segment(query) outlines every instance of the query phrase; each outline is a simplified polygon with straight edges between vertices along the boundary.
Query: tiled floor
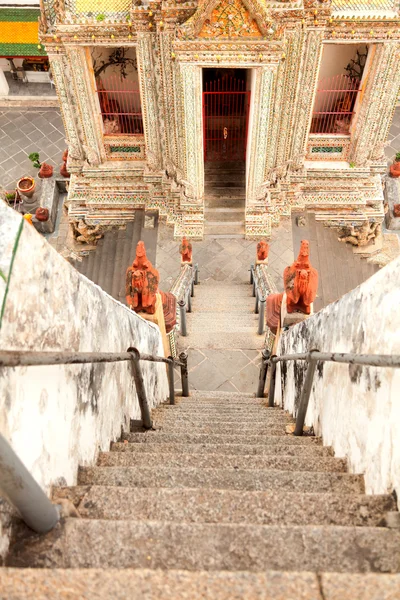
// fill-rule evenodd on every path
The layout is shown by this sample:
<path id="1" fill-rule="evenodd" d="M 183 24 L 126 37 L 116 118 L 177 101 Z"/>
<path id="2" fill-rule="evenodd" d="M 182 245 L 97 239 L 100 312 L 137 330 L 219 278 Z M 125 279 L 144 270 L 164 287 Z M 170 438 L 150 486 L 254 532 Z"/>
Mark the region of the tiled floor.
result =
<path id="1" fill-rule="evenodd" d="M 388 162 L 391 163 L 396 153 L 400 151 L 400 107 L 397 107 L 395 111 L 391 127 L 389 132 L 388 139 L 388 145 L 385 149 L 385 155 L 388 159 Z"/>
<path id="2" fill-rule="evenodd" d="M 33 152 L 39 152 L 41 162 L 47 162 L 57 169 L 62 165 L 62 154 L 66 148 L 65 134 L 60 112 L 56 109 L 25 109 L 11 108 L 1 110 L 0 119 L 0 184 L 6 189 L 14 188 L 19 178 L 25 175 L 37 176 L 37 169 L 33 167 L 28 155 Z"/>
<path id="3" fill-rule="evenodd" d="M 17 80 L 13 79 L 11 72 L 4 72 L 5 76 L 7 80 L 9 87 L 9 92 L 8 96 L 37 96 L 56 97 L 56 93 L 55 88 L 52 84 L 46 82 L 44 83 L 33 83 L 29 82 L 25 83 L 19 79 Z"/>

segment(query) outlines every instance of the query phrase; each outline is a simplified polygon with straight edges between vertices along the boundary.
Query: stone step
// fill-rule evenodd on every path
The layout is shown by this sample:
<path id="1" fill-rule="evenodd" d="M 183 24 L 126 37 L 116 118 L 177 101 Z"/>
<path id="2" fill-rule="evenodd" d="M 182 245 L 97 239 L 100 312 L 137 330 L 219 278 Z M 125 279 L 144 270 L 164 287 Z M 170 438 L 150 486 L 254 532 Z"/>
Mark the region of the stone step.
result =
<path id="1" fill-rule="evenodd" d="M 210 209 L 221 208 L 225 209 L 234 208 L 245 208 L 245 196 L 209 196 L 204 199 L 204 202 L 206 209 Z"/>
<path id="2" fill-rule="evenodd" d="M 259 572 L 195 571 L 136 569 L 114 569 L 110 571 L 101 569 L 25 569 L 2 568 L 0 572 L 0 588 L 7 600 L 45 600 L 62 598 L 66 600 L 90 599 L 105 600 L 127 600 L 127 582 L 137 598 L 148 600 L 202 600 L 206 598 L 214 600 L 332 600 L 394 600 L 400 597 L 400 575 L 367 573 L 360 574 L 348 573 L 327 573 L 268 571 Z"/>
<path id="3" fill-rule="evenodd" d="M 333 600 L 394 600 L 400 597 L 400 575 L 367 573 L 359 574 L 322 573 L 271 571 L 255 572 L 241 571 L 237 572 L 221 571 L 194 571 L 135 569 L 114 569 L 109 571 L 102 569 L 26 569 L 2 568 L 0 572 L 0 587 L 6 600 L 45 600 L 62 598 L 66 600 L 90 599 L 107 600 L 127 600 L 127 581 L 131 590 L 135 590 L 135 597 L 147 600 L 201 600 L 207 598 L 214 600 Z"/>
<path id="4" fill-rule="evenodd" d="M 308 491 L 338 493 L 364 493 L 364 481 L 362 476 L 344 473 L 272 470 L 216 469 L 187 467 L 182 469 L 166 466 L 154 467 L 80 467 L 78 475 L 78 484 L 83 485 L 99 485 L 133 487 L 149 487 L 223 489 L 230 489 L 256 491 L 278 489 L 302 492 Z"/>
<path id="5" fill-rule="evenodd" d="M 240 196 L 244 198 L 246 193 L 245 185 L 239 185 L 236 183 L 230 186 L 226 184 L 227 183 L 222 181 L 218 184 L 212 185 L 206 185 L 204 189 L 204 197 L 208 198 L 216 196 Z"/>
<path id="6" fill-rule="evenodd" d="M 186 468 L 235 469 L 258 470 L 301 471 L 340 472 L 347 472 L 347 461 L 343 459 L 322 456 L 302 457 L 293 456 L 245 455 L 209 454 L 205 455 L 164 453 L 157 452 L 140 454 L 129 452 L 100 452 L 97 463 L 101 467 L 157 467 L 165 465 L 180 469 Z"/>
<path id="7" fill-rule="evenodd" d="M 213 350 L 224 349 L 261 350 L 263 343 L 263 336 L 258 336 L 256 333 L 256 329 L 254 329 L 254 333 L 248 332 L 235 333 L 225 332 L 223 336 L 219 335 L 216 336 L 214 332 L 197 332 L 189 331 L 188 336 L 185 340 L 185 346 L 198 349 L 215 349 Z"/>
<path id="8" fill-rule="evenodd" d="M 235 300 L 233 304 L 231 298 L 219 297 L 213 298 L 212 302 L 210 302 L 210 298 L 195 293 L 195 295 L 192 301 L 193 310 L 197 313 L 203 314 L 220 312 L 224 313 L 228 312 L 231 314 L 248 314 L 254 312 L 255 299 L 250 294 L 242 297 L 240 296 L 235 296 Z"/>
<path id="9" fill-rule="evenodd" d="M 255 423 L 272 424 L 278 424 L 284 427 L 288 423 L 294 423 L 293 419 L 288 413 L 276 414 L 272 414 L 264 413 L 262 409 L 254 409 L 250 412 L 245 410 L 237 409 L 227 409 L 222 413 L 217 409 L 212 409 L 209 413 L 202 410 L 196 412 L 192 410 L 184 410 L 177 406 L 175 410 L 164 410 L 161 408 L 157 410 L 154 416 L 154 421 L 159 424 L 178 423 L 187 424 L 188 426 L 201 424 L 206 425 L 216 424 L 224 426 L 236 425 L 239 423 L 246 426 L 251 426 Z"/>
<path id="10" fill-rule="evenodd" d="M 266 492 L 252 492 L 229 490 L 175 489 L 157 488 L 135 489 L 118 487 L 86 486 L 77 486 L 70 495 L 69 488 L 57 488 L 52 501 L 57 502 L 61 498 L 72 498 L 82 518 L 111 519 L 129 519 L 134 515 L 136 520 L 153 520 L 181 522 L 228 523 L 252 523 L 260 525 L 311 525 L 380 526 L 383 522 L 385 513 L 396 510 L 395 500 L 391 495 L 372 496 L 357 494 L 344 495 L 272 491 Z"/>
<path id="11" fill-rule="evenodd" d="M 177 523 L 154 521 L 141 522 L 130 520 L 115 521 L 82 519 L 68 519 L 50 533 L 39 538 L 35 533 L 19 543 L 16 555 L 9 557 L 7 566 L 20 566 L 63 568 L 138 568 L 199 570 L 260 571 L 267 565 L 272 569 L 297 571 L 368 572 L 397 573 L 400 569 L 400 531 L 373 527 L 309 526 L 286 526 L 234 524 Z"/>
<path id="12" fill-rule="evenodd" d="M 245 187 L 245 172 L 241 170 L 237 171 L 233 170 L 228 170 L 226 171 L 215 171 L 205 172 L 205 183 L 206 187 L 214 185 L 212 184 L 228 185 L 232 184 L 237 185 L 239 184 L 243 187 Z"/>
<path id="13" fill-rule="evenodd" d="M 205 213 L 205 220 L 206 224 L 210 225 L 215 222 L 220 223 L 228 223 L 235 222 L 240 225 L 245 222 L 245 211 L 244 206 L 240 208 L 206 208 Z"/>
<path id="14" fill-rule="evenodd" d="M 163 432 L 154 432 L 153 431 L 138 433 L 124 433 L 122 437 L 130 443 L 182 443 L 205 444 L 223 444 L 225 443 L 251 445 L 267 444 L 280 445 L 284 444 L 293 445 L 312 445 L 316 444 L 321 445 L 321 439 L 313 436 L 293 436 L 289 435 L 285 436 L 280 435 L 276 436 L 266 436 L 239 434 L 202 434 L 190 432 L 169 433 Z"/>
<path id="15" fill-rule="evenodd" d="M 252 295 L 252 287 L 249 285 L 243 285 L 239 286 L 235 289 L 231 289 L 229 286 L 215 285 L 210 286 L 204 283 L 195 287 L 195 294 L 192 302 L 196 302 L 199 298 L 207 300 L 210 302 L 210 295 L 212 292 L 212 299 L 215 295 L 216 302 L 229 301 L 233 298 L 242 299 L 250 299 L 254 302 L 256 301 Z"/>
<path id="16" fill-rule="evenodd" d="M 150 444 L 152 443 L 137 443 L 117 442 L 111 443 L 111 451 L 116 452 L 128 452 L 137 454 L 158 452 L 162 454 L 173 453 L 187 454 L 191 453 L 199 455 L 217 454 L 238 455 L 277 455 L 302 457 L 333 456 L 333 451 L 331 447 L 325 447 L 314 444 L 310 445 L 289 445 L 283 440 L 281 444 L 261 444 L 257 445 L 235 444 L 194 444 L 164 443 Z"/>
<path id="17" fill-rule="evenodd" d="M 157 423 L 157 429 L 154 433 L 181 433 L 189 432 L 195 434 L 216 434 L 239 435 L 248 435 L 264 437 L 270 436 L 286 436 L 285 425 L 281 423 L 273 424 L 253 423 L 255 424 L 237 422 L 232 424 L 226 425 L 215 422 L 208 424 L 197 424 L 195 423 L 188 425 L 185 421 L 168 423 Z"/>

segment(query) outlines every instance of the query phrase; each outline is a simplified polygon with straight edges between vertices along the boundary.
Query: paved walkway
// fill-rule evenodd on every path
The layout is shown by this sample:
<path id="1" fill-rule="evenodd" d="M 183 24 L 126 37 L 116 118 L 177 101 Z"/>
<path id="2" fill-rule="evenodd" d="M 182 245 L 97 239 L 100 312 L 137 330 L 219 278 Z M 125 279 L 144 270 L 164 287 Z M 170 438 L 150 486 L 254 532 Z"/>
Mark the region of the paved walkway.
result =
<path id="1" fill-rule="evenodd" d="M 55 109 L 23 109 L 11 108 L 1 110 L 0 119 L 0 184 L 6 189 L 14 189 L 19 178 L 25 175 L 37 175 L 38 170 L 33 167 L 28 155 L 33 152 L 39 152 L 41 162 L 47 162 L 57 169 L 62 165 L 62 154 L 66 148 L 64 128 L 59 110 Z"/>

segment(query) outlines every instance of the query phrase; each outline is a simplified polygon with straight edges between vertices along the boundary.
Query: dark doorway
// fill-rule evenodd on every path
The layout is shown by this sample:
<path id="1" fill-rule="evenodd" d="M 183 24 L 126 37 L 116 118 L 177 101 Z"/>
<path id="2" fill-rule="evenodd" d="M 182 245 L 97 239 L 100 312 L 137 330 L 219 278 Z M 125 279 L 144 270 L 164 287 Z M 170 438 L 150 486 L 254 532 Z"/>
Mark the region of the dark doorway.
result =
<path id="1" fill-rule="evenodd" d="M 203 121 L 204 143 L 204 162 L 228 162 L 237 161 L 244 162 L 246 158 L 246 151 L 250 97 L 250 91 L 247 79 L 247 69 L 212 69 L 203 69 Z"/>

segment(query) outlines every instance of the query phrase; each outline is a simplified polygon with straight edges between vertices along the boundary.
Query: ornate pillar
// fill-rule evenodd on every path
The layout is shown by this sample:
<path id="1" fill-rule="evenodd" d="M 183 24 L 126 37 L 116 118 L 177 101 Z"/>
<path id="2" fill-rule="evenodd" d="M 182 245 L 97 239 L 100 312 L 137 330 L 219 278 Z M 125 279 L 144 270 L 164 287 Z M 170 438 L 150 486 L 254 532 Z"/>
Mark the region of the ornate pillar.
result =
<path id="1" fill-rule="evenodd" d="M 183 117 L 184 146 L 182 149 L 184 153 L 184 164 L 181 165 L 183 169 L 185 178 L 189 183 L 193 190 L 193 198 L 196 204 L 202 204 L 204 188 L 204 159 L 202 125 L 202 82 L 201 77 L 202 71 L 200 66 L 184 63 L 180 65 L 181 84 L 182 86 Z"/>
<path id="2" fill-rule="evenodd" d="M 101 117 L 95 101 L 94 92 L 94 82 L 92 82 L 92 76 L 89 70 L 87 59 L 87 49 L 80 47 L 69 49 L 68 54 L 69 64 L 74 66 L 71 70 L 79 110 L 83 136 L 83 146 L 85 154 L 90 165 L 96 165 L 106 160 L 105 150 L 103 144 L 101 124 Z"/>
<path id="3" fill-rule="evenodd" d="M 292 141 L 292 146 L 290 158 L 295 161 L 296 165 L 303 161 L 312 117 L 312 111 L 316 89 L 316 85 L 322 52 L 322 47 L 323 29 L 311 29 L 306 32 L 303 56 L 299 68 L 301 76 L 298 80 L 296 93 L 297 99 L 297 103 L 294 110 L 294 117 L 293 121 L 295 125 Z"/>
<path id="4" fill-rule="evenodd" d="M 246 237 L 270 235 L 271 221 L 266 209 L 266 195 L 263 190 L 271 137 L 271 110 L 276 70 L 276 65 L 271 65 L 267 67 L 259 67 L 255 69 L 255 80 L 253 88 L 253 97 L 251 118 L 252 122 L 251 129 L 251 138 L 248 143 L 248 150 L 249 154 L 248 161 L 246 196 Z"/>
<path id="5" fill-rule="evenodd" d="M 81 171 L 83 161 L 82 134 L 80 125 L 78 119 L 78 108 L 76 102 L 76 96 L 71 89 L 72 77 L 69 63 L 65 54 L 49 54 L 51 69 L 58 97 L 63 122 L 69 147 L 69 169 L 72 173 Z"/>
<path id="6" fill-rule="evenodd" d="M 398 66 L 400 55 L 400 43 L 377 43 L 374 48 L 374 53 L 367 77 L 366 87 L 360 105 L 360 110 L 352 132 L 352 141 L 350 149 L 350 160 L 355 162 L 357 166 L 365 166 L 366 160 L 379 160 L 383 158 L 384 142 L 386 141 L 400 85 L 400 70 Z"/>
<path id="7" fill-rule="evenodd" d="M 300 27 L 295 30 L 286 30 L 286 36 L 285 61 L 280 63 L 276 88 L 274 129 L 272 135 L 271 143 L 275 143 L 275 149 L 271 148 L 269 153 L 272 159 L 267 167 L 271 168 L 283 164 L 290 158 L 291 150 L 291 145 L 296 122 L 296 92 L 298 83 L 301 73 L 299 66 L 301 59 L 305 37 L 303 29 Z M 274 150 L 273 156 L 271 150 Z"/>
<path id="8" fill-rule="evenodd" d="M 157 168 L 162 169 L 163 161 L 161 147 L 161 133 L 159 123 L 159 112 L 157 104 L 156 83 L 156 65 L 153 54 L 153 34 L 146 32 L 137 32 L 138 44 L 137 48 L 138 58 L 138 70 L 142 103 L 144 135 L 146 146 L 147 158 L 153 169 Z"/>
<path id="9" fill-rule="evenodd" d="M 161 83 L 162 89 L 163 110 L 165 123 L 165 147 L 167 156 L 175 166 L 179 166 L 178 133 L 178 117 L 179 113 L 178 104 L 178 100 L 176 90 L 178 89 L 176 64 L 173 58 L 173 41 L 175 38 L 175 22 L 171 24 L 167 24 L 165 30 L 160 36 L 160 55 L 162 79 Z"/>

